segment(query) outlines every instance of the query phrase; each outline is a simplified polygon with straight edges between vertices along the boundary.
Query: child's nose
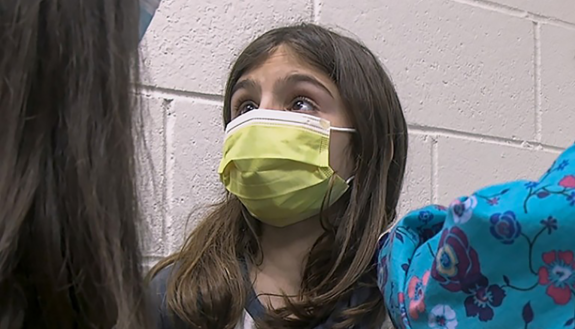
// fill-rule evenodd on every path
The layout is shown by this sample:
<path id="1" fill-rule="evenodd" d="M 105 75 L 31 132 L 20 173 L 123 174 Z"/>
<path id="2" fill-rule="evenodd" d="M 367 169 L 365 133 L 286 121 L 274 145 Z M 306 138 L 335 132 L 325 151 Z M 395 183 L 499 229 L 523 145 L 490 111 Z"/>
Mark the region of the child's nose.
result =
<path id="1" fill-rule="evenodd" d="M 260 104 L 259 105 L 259 109 L 276 110 L 285 110 L 285 108 L 281 102 L 273 95 L 264 95 L 261 100 Z"/>

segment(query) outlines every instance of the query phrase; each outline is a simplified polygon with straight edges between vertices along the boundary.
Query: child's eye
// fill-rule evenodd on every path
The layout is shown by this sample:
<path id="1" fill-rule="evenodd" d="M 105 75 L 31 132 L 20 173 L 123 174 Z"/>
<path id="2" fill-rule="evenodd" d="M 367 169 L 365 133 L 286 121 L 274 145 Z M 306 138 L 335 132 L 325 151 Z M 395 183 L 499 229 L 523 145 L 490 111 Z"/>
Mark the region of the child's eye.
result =
<path id="1" fill-rule="evenodd" d="M 246 101 L 241 104 L 240 105 L 237 109 L 237 111 L 238 115 L 240 115 L 249 112 L 249 111 L 257 109 L 258 107 L 257 105 L 250 101 Z"/>
<path id="2" fill-rule="evenodd" d="M 300 97 L 300 98 L 295 99 L 293 102 L 290 110 L 295 111 L 312 112 L 318 109 L 317 108 L 310 99 Z"/>

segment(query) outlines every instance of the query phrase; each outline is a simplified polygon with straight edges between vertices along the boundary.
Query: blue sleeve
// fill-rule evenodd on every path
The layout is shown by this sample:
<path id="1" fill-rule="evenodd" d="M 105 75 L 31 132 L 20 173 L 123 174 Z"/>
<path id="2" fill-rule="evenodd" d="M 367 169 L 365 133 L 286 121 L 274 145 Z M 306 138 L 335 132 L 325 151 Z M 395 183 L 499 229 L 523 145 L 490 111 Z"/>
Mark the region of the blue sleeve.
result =
<path id="1" fill-rule="evenodd" d="M 398 328 L 410 329 L 429 328 L 573 328 L 575 319 L 575 145 L 563 152 L 538 180 L 519 180 L 480 189 L 471 195 L 455 199 L 448 207 L 432 206 L 412 212 L 398 222 L 391 231 L 383 236 L 378 259 L 378 283 L 392 319 Z"/>

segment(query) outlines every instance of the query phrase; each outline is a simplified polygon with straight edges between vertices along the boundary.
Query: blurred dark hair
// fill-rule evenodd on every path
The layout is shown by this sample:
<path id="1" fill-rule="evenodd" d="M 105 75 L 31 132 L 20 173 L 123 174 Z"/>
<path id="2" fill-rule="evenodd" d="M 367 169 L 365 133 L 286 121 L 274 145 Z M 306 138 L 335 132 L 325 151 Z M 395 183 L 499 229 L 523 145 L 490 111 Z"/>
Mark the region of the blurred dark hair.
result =
<path id="1" fill-rule="evenodd" d="M 141 218 L 137 201 L 134 133 L 138 125 L 135 114 L 136 100 L 132 83 L 138 80 L 138 53 L 139 4 L 137 0 L 7 0 L 0 3 L 0 311 L 0 328 L 147 328 L 137 224 Z"/>

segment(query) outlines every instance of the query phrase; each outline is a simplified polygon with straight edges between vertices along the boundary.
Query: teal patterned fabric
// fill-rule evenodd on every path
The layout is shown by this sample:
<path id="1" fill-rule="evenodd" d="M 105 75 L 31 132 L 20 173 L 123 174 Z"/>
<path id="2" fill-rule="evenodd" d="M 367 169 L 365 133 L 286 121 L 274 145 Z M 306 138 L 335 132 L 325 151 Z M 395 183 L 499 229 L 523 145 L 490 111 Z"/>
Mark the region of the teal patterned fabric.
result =
<path id="1" fill-rule="evenodd" d="M 530 328 L 534 329 L 575 328 L 575 145 L 563 153 L 538 181 L 515 181 L 482 189 L 471 195 L 457 199 L 449 207 L 431 206 L 410 213 L 381 238 L 378 256 L 378 282 L 392 320 L 397 328 L 469 329 L 478 328 Z"/>
<path id="2" fill-rule="evenodd" d="M 140 40 L 142 39 L 147 29 L 150 24 L 155 13 L 160 4 L 161 0 L 140 0 Z"/>

